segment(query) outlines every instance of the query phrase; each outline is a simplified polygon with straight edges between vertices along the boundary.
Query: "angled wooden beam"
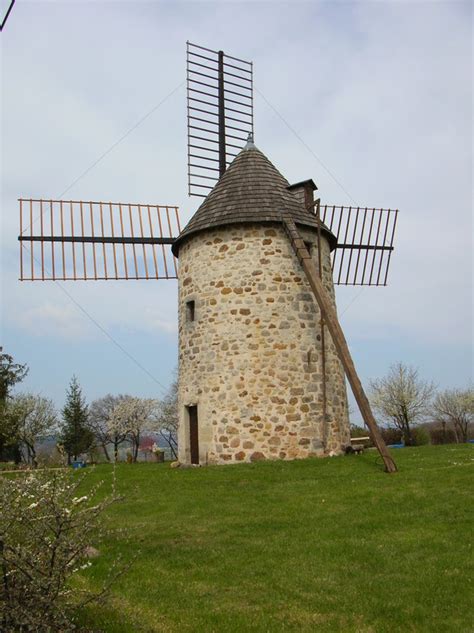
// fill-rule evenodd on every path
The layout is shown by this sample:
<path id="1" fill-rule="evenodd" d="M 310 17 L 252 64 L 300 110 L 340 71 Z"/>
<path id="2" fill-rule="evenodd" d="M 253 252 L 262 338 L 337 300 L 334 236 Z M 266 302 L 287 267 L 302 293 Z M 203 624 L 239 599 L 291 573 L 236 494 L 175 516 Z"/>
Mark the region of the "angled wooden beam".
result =
<path id="1" fill-rule="evenodd" d="M 283 223 L 294 251 L 299 259 L 318 304 L 323 319 L 330 333 L 347 377 L 365 423 L 369 430 L 371 437 L 383 460 L 386 472 L 392 473 L 397 471 L 396 464 L 390 455 L 373 415 L 369 402 L 357 373 L 344 335 L 338 319 L 336 311 L 332 304 L 330 297 L 319 277 L 318 272 L 292 217 L 286 212 L 282 212 Z"/>

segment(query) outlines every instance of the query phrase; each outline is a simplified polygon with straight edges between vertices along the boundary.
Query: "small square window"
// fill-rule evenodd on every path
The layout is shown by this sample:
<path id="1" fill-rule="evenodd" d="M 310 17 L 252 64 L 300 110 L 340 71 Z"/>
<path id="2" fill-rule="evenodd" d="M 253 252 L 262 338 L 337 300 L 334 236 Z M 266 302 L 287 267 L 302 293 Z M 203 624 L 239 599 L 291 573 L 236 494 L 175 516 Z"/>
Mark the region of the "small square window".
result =
<path id="1" fill-rule="evenodd" d="M 311 242 L 307 242 L 305 241 L 304 243 L 307 250 L 311 257 L 312 253 L 312 246 L 313 246 Z"/>
<path id="2" fill-rule="evenodd" d="M 192 300 L 186 302 L 186 321 L 189 322 L 193 322 L 195 319 L 195 302 L 196 301 Z"/>

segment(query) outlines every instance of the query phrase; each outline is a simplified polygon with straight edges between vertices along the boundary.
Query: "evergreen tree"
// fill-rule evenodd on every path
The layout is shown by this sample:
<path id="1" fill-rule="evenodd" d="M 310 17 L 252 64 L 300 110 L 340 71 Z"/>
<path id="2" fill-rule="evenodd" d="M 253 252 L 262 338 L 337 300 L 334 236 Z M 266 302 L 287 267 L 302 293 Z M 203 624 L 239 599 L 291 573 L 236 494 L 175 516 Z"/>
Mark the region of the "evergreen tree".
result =
<path id="1" fill-rule="evenodd" d="M 66 395 L 66 403 L 62 411 L 63 422 L 61 436 L 61 442 L 68 456 L 68 462 L 70 463 L 72 457 L 75 461 L 79 455 L 87 451 L 94 444 L 94 435 L 88 427 L 88 408 L 80 386 L 76 377 L 73 376 Z"/>
<path id="2" fill-rule="evenodd" d="M 16 384 L 24 379 L 28 372 L 28 368 L 26 364 L 15 363 L 11 355 L 4 353 L 2 347 L 0 347 L 0 402 L 3 403 L 9 395 L 10 389 Z"/>
<path id="3" fill-rule="evenodd" d="M 13 459 L 18 464 L 21 459 L 19 444 L 13 437 L 11 433 L 13 422 L 7 413 L 7 403 L 10 397 L 10 391 L 13 386 L 23 380 L 26 376 L 28 372 L 28 368 L 26 364 L 15 363 L 12 356 L 3 352 L 3 348 L 0 346 L 0 461 Z"/>

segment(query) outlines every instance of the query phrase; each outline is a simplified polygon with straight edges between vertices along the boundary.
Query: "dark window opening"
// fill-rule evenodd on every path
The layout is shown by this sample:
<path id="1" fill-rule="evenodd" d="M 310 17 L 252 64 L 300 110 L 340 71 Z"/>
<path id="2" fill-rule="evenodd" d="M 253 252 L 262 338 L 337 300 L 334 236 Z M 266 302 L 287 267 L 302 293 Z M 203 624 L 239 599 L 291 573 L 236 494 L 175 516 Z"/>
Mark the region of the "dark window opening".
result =
<path id="1" fill-rule="evenodd" d="M 191 322 L 195 320 L 195 301 L 193 300 L 191 301 L 187 301 L 186 304 L 186 320 L 187 322 Z"/>
<path id="2" fill-rule="evenodd" d="M 305 240 L 304 244 L 307 250 L 311 257 L 312 253 L 312 246 L 313 246 L 311 242 L 306 242 Z"/>

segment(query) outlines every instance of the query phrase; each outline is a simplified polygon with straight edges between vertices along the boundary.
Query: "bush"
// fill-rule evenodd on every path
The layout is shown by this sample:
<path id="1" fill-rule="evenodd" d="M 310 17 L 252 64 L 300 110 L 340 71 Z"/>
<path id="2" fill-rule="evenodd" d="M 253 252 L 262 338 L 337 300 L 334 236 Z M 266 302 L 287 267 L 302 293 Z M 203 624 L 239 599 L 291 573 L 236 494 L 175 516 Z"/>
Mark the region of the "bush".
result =
<path id="1" fill-rule="evenodd" d="M 402 440 L 402 433 L 400 430 L 392 428 L 381 428 L 381 433 L 384 440 L 387 445 L 400 443 Z"/>
<path id="2" fill-rule="evenodd" d="M 64 632 L 74 630 L 72 615 L 74 608 L 93 599 L 94 595 L 73 593 L 68 586 L 68 581 L 73 574 L 92 565 L 88 558 L 92 543 L 98 538 L 99 518 L 104 509 L 117 498 L 113 495 L 101 501 L 95 500 L 100 483 L 84 495 L 84 475 L 75 477 L 69 470 L 52 471 L 36 471 L 30 474 L 19 473 L 13 477 L 0 479 L 0 608 L 0 630 L 5 631 Z"/>
<path id="3" fill-rule="evenodd" d="M 451 429 L 444 430 L 441 428 L 430 429 L 430 439 L 432 444 L 436 445 L 456 443 L 456 437 L 454 431 Z"/>
<path id="4" fill-rule="evenodd" d="M 411 446 L 419 446 L 427 444 L 430 442 L 430 437 L 428 431 L 423 427 L 415 427 L 410 430 L 411 436 Z M 387 445 L 403 443 L 403 437 L 402 433 L 399 429 L 391 428 L 381 428 L 381 433 L 384 440 Z"/>
<path id="5" fill-rule="evenodd" d="M 418 446 L 425 445 L 430 443 L 430 436 L 426 428 L 420 426 L 415 428 L 411 430 L 412 444 L 414 446 Z"/>

